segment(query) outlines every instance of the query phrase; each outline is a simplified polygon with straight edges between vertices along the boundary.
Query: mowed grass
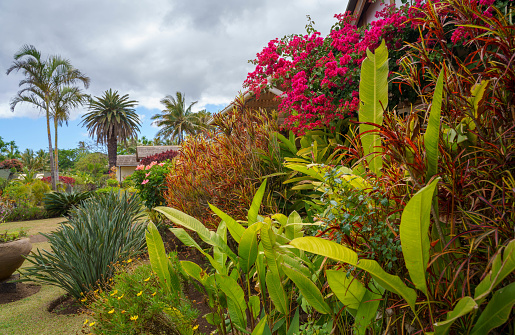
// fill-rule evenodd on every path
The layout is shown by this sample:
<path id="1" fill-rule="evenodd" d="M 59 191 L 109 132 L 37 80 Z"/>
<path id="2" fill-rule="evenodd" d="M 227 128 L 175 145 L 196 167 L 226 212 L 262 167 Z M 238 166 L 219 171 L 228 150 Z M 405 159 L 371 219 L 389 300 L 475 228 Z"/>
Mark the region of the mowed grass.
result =
<path id="1" fill-rule="evenodd" d="M 27 298 L 11 303 L 0 305 L 0 335 L 42 335 L 65 334 L 82 334 L 83 323 L 88 317 L 82 314 L 76 315 L 59 315 L 48 312 L 48 308 L 51 302 L 65 294 L 65 291 L 54 286 L 46 285 L 42 285 L 39 292 Z M 0 224 L 0 230 L 2 233 L 6 231 L 11 232 L 19 231 L 22 227 L 29 236 L 36 235 L 41 232 L 47 234 L 58 229 L 59 223 L 64 222 L 65 218 L 53 218 L 51 219 L 17 222 L 13 222 Z M 40 242 L 38 243 L 33 243 L 33 252 L 37 249 L 42 249 L 50 250 L 49 242 Z M 25 262 L 22 267 L 30 266 L 30 263 Z"/>

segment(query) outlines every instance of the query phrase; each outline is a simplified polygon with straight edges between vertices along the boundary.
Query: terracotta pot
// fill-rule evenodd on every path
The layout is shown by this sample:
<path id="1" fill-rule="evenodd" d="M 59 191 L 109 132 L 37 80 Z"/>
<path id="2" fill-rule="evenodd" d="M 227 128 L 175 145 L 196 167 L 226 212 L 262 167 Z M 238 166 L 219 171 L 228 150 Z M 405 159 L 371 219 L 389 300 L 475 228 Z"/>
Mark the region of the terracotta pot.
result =
<path id="1" fill-rule="evenodd" d="M 23 263 L 25 259 L 23 256 L 27 256 L 30 252 L 32 248 L 29 238 L 24 238 L 6 243 L 0 243 L 0 281 L 4 280 L 10 277 Z"/>

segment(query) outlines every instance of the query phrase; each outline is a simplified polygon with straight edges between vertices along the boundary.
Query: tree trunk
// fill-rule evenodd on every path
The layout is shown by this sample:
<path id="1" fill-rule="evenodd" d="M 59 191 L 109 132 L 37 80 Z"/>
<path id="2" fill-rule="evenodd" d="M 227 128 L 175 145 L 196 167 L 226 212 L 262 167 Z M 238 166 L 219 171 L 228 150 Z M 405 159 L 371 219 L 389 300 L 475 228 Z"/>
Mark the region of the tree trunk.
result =
<path id="1" fill-rule="evenodd" d="M 54 149 L 54 164 L 56 179 L 56 184 L 59 179 L 59 174 L 58 155 L 58 123 L 56 118 L 54 117 L 55 136 Z"/>
<path id="2" fill-rule="evenodd" d="M 51 136 L 50 119 L 50 113 L 48 105 L 48 100 L 47 102 L 46 118 L 47 122 L 47 130 L 49 145 L 50 164 L 51 176 L 51 186 L 53 191 L 57 190 L 56 184 L 57 186 L 57 181 L 55 171 L 55 165 L 52 144 Z"/>
<path id="3" fill-rule="evenodd" d="M 117 139 L 116 134 L 111 134 L 111 136 L 109 137 L 107 145 L 108 151 L 109 169 L 110 169 L 114 166 L 116 166 L 117 154 Z"/>

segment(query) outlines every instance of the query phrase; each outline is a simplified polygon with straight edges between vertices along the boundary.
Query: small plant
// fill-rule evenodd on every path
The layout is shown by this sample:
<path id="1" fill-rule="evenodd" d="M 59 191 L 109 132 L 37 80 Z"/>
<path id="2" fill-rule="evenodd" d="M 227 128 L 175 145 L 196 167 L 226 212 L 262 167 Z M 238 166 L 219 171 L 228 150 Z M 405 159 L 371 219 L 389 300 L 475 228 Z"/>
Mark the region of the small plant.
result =
<path id="1" fill-rule="evenodd" d="M 108 179 L 106 182 L 106 186 L 109 187 L 118 187 L 120 186 L 117 180 L 115 179 Z"/>
<path id="2" fill-rule="evenodd" d="M 0 223 L 4 222 L 9 215 L 11 214 L 15 207 L 15 205 L 14 201 L 0 195 Z"/>
<path id="3" fill-rule="evenodd" d="M 197 319 L 198 313 L 192 306 L 190 301 L 185 299 L 181 291 L 174 295 L 169 294 L 159 285 L 158 278 L 152 270 L 150 265 L 135 264 L 138 266 L 133 266 L 128 270 L 121 268 L 113 278 L 109 289 L 89 293 L 83 300 L 93 300 L 90 305 L 95 321 L 90 330 L 95 334 L 157 334 L 195 334 L 193 321 Z M 176 271 L 179 265 L 175 254 L 170 254 L 170 260 Z"/>
<path id="4" fill-rule="evenodd" d="M 92 196 L 92 192 L 73 192 L 69 193 L 63 192 L 52 192 L 46 194 L 43 199 L 45 208 L 49 213 L 50 215 L 57 216 L 65 216 L 69 214 L 70 210 Z"/>
<path id="5" fill-rule="evenodd" d="M 8 233 L 6 230 L 6 232 L 2 234 L 0 232 L 0 243 L 4 243 L 16 240 L 20 238 L 26 237 L 27 235 L 26 231 L 25 231 L 22 229 L 20 229 L 20 231 L 12 233 Z"/>
<path id="6" fill-rule="evenodd" d="M 25 204 L 16 207 L 11 211 L 9 215 L 5 217 L 5 221 L 10 222 L 26 221 L 44 219 L 52 217 L 45 209 L 38 207 L 31 207 Z"/>
<path id="7" fill-rule="evenodd" d="M 128 195 L 124 193 L 110 193 L 95 195 L 70 211 L 68 222 L 62 223 L 57 231 L 47 235 L 43 234 L 48 240 L 51 250 L 38 250 L 30 255 L 26 260 L 33 265 L 23 270 L 24 280 L 31 280 L 49 285 L 61 287 L 76 299 L 81 299 L 81 295 L 95 288 L 106 284 L 115 272 L 114 263 L 120 263 L 138 255 L 145 248 L 145 223 L 143 219 L 141 202 L 137 195 Z"/>

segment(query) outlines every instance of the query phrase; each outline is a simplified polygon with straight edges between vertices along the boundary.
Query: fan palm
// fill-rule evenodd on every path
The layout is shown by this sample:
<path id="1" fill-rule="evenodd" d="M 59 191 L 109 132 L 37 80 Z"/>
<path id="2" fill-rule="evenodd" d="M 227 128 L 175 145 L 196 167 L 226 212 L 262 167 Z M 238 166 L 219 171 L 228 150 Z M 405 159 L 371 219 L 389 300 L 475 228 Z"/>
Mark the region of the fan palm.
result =
<path id="1" fill-rule="evenodd" d="M 45 113 L 47 124 L 47 131 L 49 147 L 52 189 L 56 190 L 56 183 L 58 179 L 57 170 L 53 155 L 50 121 L 53 105 L 52 96 L 60 89 L 66 86 L 74 85 L 80 82 L 87 88 L 89 85 L 89 78 L 73 67 L 69 60 L 64 59 L 59 56 L 50 56 L 47 60 L 42 59 L 41 53 L 32 45 L 24 45 L 19 52 L 14 55 L 14 62 L 12 66 L 7 69 L 7 75 L 14 71 L 21 71 L 26 78 L 20 81 L 19 86 L 23 87 L 11 101 L 11 110 L 13 111 L 18 104 L 23 102 L 31 104 Z"/>
<path id="2" fill-rule="evenodd" d="M 139 131 L 140 122 L 139 117 L 133 108 L 137 105 L 137 101 L 129 100 L 128 94 L 120 96 L 117 91 L 113 92 L 110 88 L 102 97 L 96 97 L 90 100 L 89 112 L 83 115 L 82 124 L 86 126 L 91 137 L 96 137 L 98 144 L 107 144 L 108 152 L 109 168 L 116 166 L 117 148 L 118 141 L 126 142 L 127 140 L 135 137 Z"/>
<path id="3" fill-rule="evenodd" d="M 193 106 L 197 103 L 197 101 L 193 102 L 186 108 L 185 99 L 183 93 L 179 92 L 176 92 L 176 97 L 168 95 L 160 101 L 166 108 L 158 114 L 152 116 L 153 124 L 161 128 L 155 136 L 164 139 L 168 138 L 177 140 L 180 145 L 184 140 L 184 135 L 195 135 L 197 127 L 195 114 L 191 110 Z"/>

